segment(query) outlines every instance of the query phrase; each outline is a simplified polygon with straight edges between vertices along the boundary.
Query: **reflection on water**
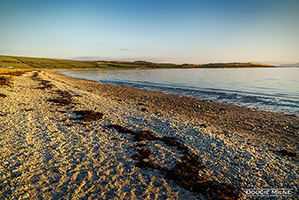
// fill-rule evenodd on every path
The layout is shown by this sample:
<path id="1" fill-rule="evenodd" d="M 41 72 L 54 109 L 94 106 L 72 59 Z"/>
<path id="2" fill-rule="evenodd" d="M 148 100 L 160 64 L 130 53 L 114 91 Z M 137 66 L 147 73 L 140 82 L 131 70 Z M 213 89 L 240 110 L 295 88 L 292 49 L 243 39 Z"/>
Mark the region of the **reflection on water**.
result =
<path id="1" fill-rule="evenodd" d="M 141 88 L 172 93 L 189 96 L 202 98 L 217 99 L 223 101 L 244 104 L 242 105 L 256 106 L 279 111 L 283 109 L 284 111 L 299 114 L 299 68 L 243 68 L 245 69 L 235 68 L 230 69 L 227 68 L 223 69 L 159 69 L 137 70 L 86 70 L 64 71 L 60 73 L 76 78 L 84 78 L 98 81 L 105 84 L 110 84 Z"/>

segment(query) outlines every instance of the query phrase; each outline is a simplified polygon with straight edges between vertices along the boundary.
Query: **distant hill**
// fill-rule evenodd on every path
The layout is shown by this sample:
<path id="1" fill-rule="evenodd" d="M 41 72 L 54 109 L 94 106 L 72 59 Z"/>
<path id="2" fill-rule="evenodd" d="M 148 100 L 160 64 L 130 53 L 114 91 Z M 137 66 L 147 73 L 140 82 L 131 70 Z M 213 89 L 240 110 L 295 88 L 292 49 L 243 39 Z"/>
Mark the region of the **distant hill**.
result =
<path id="1" fill-rule="evenodd" d="M 94 64 L 82 61 L 65 60 L 59 59 L 38 58 L 30 57 L 7 56 L 1 56 L 0 54 L 0 67 L 5 68 L 12 68 L 33 69 L 37 69 L 35 68 L 42 69 L 60 69 L 81 68 L 90 68 L 94 67 Z"/>
<path id="2" fill-rule="evenodd" d="M 101 60 L 97 61 L 84 61 L 64 60 L 60 59 L 38 58 L 30 57 L 8 56 L 0 56 L 0 68 L 12 68 L 35 69 L 63 69 L 86 68 L 114 69 L 145 69 L 168 68 L 236 68 L 269 67 L 275 67 L 275 66 L 258 63 L 220 63 L 198 64 L 182 64 L 182 65 L 170 63 L 156 63 L 144 61 L 126 62 L 128 61 L 105 61 Z"/>
<path id="3" fill-rule="evenodd" d="M 183 64 L 182 66 L 185 68 L 192 68 L 190 67 L 197 68 L 251 68 L 270 67 L 274 67 L 276 66 L 259 63 L 256 63 L 250 62 L 248 63 L 218 63 L 200 64 Z"/>
<path id="4" fill-rule="evenodd" d="M 278 66 L 280 67 L 299 67 L 299 61 L 298 63 L 292 64 L 284 64 Z"/>
<path id="5" fill-rule="evenodd" d="M 190 64 L 186 63 L 181 65 L 177 64 L 169 63 L 155 63 L 144 61 L 126 62 L 128 61 L 87 61 L 85 62 L 90 62 L 98 66 L 97 67 L 97 68 L 126 69 L 146 69 L 167 68 L 242 68 L 263 67 L 276 67 L 276 66 L 258 63 L 219 63 L 199 64 Z"/>

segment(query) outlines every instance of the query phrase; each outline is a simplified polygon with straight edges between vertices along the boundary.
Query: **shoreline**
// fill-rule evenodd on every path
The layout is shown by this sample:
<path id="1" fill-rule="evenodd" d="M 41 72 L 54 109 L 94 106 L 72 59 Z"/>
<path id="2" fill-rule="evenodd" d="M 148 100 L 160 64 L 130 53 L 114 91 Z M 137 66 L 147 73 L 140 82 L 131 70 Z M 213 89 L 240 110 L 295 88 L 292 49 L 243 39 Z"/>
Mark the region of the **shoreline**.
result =
<path id="1" fill-rule="evenodd" d="M 180 96 L 185 96 L 198 99 L 204 99 L 208 100 L 217 101 L 220 103 L 239 105 L 266 111 L 286 114 L 299 116 L 299 109 L 295 106 L 299 104 L 299 99 L 296 95 L 296 91 L 292 89 L 292 94 L 289 92 L 284 93 L 282 88 L 277 89 L 277 93 L 269 92 L 269 93 L 265 90 L 255 90 L 256 87 L 250 87 L 250 86 L 246 89 L 244 91 L 237 87 L 222 89 L 218 89 L 218 87 L 214 84 L 213 86 L 205 85 L 205 82 L 200 88 L 191 83 L 189 87 L 181 86 L 182 83 L 177 84 L 175 82 L 169 83 L 173 86 L 167 86 L 167 82 L 155 84 L 155 80 L 152 85 L 147 81 L 144 82 L 141 80 L 133 78 L 132 81 L 127 81 L 119 79 L 117 81 L 109 78 L 110 75 L 102 80 L 100 80 L 95 77 L 90 78 L 95 80 L 102 84 L 115 85 L 119 85 L 127 87 L 131 87 L 146 90 L 157 91 L 165 93 L 172 94 Z M 74 71 L 74 74 L 68 72 L 68 69 L 59 71 L 60 74 L 75 78 L 81 78 L 79 74 Z M 189 69 L 176 69 L 184 71 Z M 277 94 L 280 89 L 281 95 Z M 93 74 L 91 73 L 87 73 L 87 76 Z M 150 73 L 151 74 L 159 73 L 160 72 Z M 171 70 L 170 73 L 176 72 Z M 98 70 L 94 70 L 95 74 Z M 90 80 L 89 77 L 85 79 Z M 222 80 L 218 82 L 221 84 Z M 114 75 L 112 72 L 112 78 Z M 85 70 L 81 72 L 84 73 Z M 134 73 L 134 69 L 132 72 Z M 219 87 L 224 88 L 226 87 Z M 84 80 L 84 74 L 83 77 Z"/>
<path id="2" fill-rule="evenodd" d="M 219 198 L 237 198 L 246 199 L 244 188 L 292 188 L 293 195 L 298 195 L 298 155 L 299 149 L 298 140 L 299 116 L 268 112 L 222 103 L 119 86 L 103 85 L 95 81 L 71 78 L 48 70 L 39 72 L 30 72 L 17 78 L 11 86 L 0 86 L 0 92 L 7 96 L 1 97 L 0 130 L 1 134 L 0 143 L 1 183 L 0 197 L 10 199 L 14 197 L 26 199 L 51 198 L 110 198 L 129 199 L 133 198 L 167 199 L 206 199 L 210 195 Z M 188 185 L 199 186 L 200 181 L 205 183 L 212 193 L 192 189 Z M 232 193 L 216 193 L 216 187 L 226 190 L 231 186 Z M 190 169 L 186 174 L 178 174 L 177 169 Z M 194 170 L 195 173 L 191 179 L 189 172 Z"/>
<path id="3" fill-rule="evenodd" d="M 174 114 L 191 121 L 198 121 L 206 127 L 210 127 L 213 132 L 225 132 L 227 133 L 237 131 L 255 135 L 258 137 L 261 135 L 270 139 L 271 141 L 273 134 L 289 134 L 296 137 L 299 133 L 299 126 L 297 122 L 299 123 L 299 116 L 295 114 L 290 114 L 278 111 L 277 112 L 256 108 L 252 108 L 242 105 L 237 105 L 233 103 L 225 103 L 214 100 L 202 99 L 167 93 L 143 89 L 133 88 L 122 86 L 101 84 L 99 82 L 82 78 L 72 78 L 59 73 L 55 70 L 54 72 L 61 76 L 59 78 L 69 78 L 74 80 L 83 80 L 86 85 L 81 89 L 85 89 L 89 87 L 94 88 L 88 92 L 97 93 L 103 93 L 109 98 L 124 102 L 129 101 L 140 105 L 140 106 L 150 110 L 150 112 L 162 112 L 170 116 Z M 282 141 L 288 143 L 289 143 L 289 139 Z M 299 142 L 292 140 L 294 142 L 299 146 Z M 268 119 L 271 121 L 269 125 Z M 285 127 L 289 127 L 286 131 Z"/>

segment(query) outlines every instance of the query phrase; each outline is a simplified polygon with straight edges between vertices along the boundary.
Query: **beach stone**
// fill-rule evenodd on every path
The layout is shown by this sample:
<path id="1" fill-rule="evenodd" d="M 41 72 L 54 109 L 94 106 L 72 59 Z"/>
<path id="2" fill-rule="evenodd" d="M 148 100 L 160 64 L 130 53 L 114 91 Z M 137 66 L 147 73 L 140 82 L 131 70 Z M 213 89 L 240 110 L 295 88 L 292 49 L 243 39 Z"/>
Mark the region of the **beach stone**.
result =
<path id="1" fill-rule="evenodd" d="M 198 181 L 216 184 L 212 188 L 225 183 L 236 187 L 241 199 L 246 199 L 241 189 L 250 187 L 276 187 L 293 188 L 294 195 L 298 195 L 297 189 L 298 169 L 298 118 L 259 110 L 252 111 L 247 108 L 190 98 L 117 86 L 110 86 L 84 80 L 68 78 L 48 71 L 43 71 L 16 78 L 13 84 L 16 88 L 10 89 L 6 86 L 0 86 L 0 93 L 7 94 L 7 98 L 0 98 L 0 112 L 9 114 L 0 118 L 0 160 L 2 173 L 0 181 L 5 179 L 8 190 L 2 195 L 15 195 L 16 188 L 23 187 L 19 194 L 21 198 L 34 199 L 35 197 L 67 199 L 104 198 L 109 194 L 115 199 L 145 199 L 150 197 L 158 199 L 195 199 L 199 196 L 204 200 L 204 191 L 196 196 L 189 191 L 196 191 L 192 186 L 200 185 Z M 63 96 L 70 97 L 77 102 L 71 106 L 60 107 L 47 100 Z M 91 111 L 86 114 L 101 113 L 102 116 L 95 114 L 88 123 L 83 120 L 84 113 L 79 114 L 73 111 Z M 43 86 L 41 80 L 50 81 L 54 87 L 44 90 L 35 88 Z M 30 75 L 36 76 L 40 80 L 33 80 Z M 165 178 L 168 171 L 172 180 Z M 141 107 L 146 107 L 147 112 L 142 112 Z M 138 102 L 146 102 L 145 105 L 138 105 Z M 206 166 L 200 170 L 195 166 Z M 65 127 L 71 122 L 73 126 Z M 85 91 L 92 88 L 92 92 Z M 186 176 L 190 180 L 183 180 Z M 204 128 L 201 124 L 209 126 Z M 30 113 L 30 119 L 26 116 Z"/>
<path id="2" fill-rule="evenodd" d="M 23 197 L 21 198 L 26 199 L 30 197 L 30 194 L 28 193 L 26 193 L 21 196 Z"/>

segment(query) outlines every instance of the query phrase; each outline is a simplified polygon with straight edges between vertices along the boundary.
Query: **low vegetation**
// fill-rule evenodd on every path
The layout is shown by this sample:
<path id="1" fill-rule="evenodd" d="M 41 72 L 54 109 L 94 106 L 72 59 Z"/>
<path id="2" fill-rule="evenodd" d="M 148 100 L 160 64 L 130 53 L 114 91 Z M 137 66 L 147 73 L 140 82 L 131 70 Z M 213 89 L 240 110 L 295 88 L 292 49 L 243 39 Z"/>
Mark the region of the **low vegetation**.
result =
<path id="1" fill-rule="evenodd" d="M 61 69 L 82 68 L 94 68 L 95 66 L 93 63 L 82 61 L 65 60 L 55 59 L 38 58 L 28 57 L 22 57 L 4 56 L 0 56 L 0 69 L 2 68 L 6 68 L 10 69 L 14 68 L 27 69 Z"/>
<path id="2" fill-rule="evenodd" d="M 19 76 L 29 71 L 33 71 L 29 69 L 14 69 L 0 68 L 0 85 L 7 85 L 7 86 L 11 85 L 12 81 L 15 79 L 14 76 Z"/>
<path id="3" fill-rule="evenodd" d="M 41 58 L 27 57 L 5 56 L 0 56 L 0 74 L 2 69 L 62 69 L 91 68 L 114 69 L 144 69 L 167 68 L 232 68 L 255 67 L 276 67 L 274 66 L 257 63 L 221 63 L 199 64 L 184 64 L 180 65 L 171 63 L 155 63 L 144 61 L 127 62 L 127 61 L 78 61 L 70 60 L 55 59 Z"/>

